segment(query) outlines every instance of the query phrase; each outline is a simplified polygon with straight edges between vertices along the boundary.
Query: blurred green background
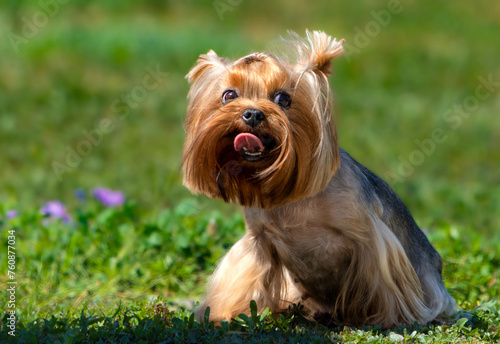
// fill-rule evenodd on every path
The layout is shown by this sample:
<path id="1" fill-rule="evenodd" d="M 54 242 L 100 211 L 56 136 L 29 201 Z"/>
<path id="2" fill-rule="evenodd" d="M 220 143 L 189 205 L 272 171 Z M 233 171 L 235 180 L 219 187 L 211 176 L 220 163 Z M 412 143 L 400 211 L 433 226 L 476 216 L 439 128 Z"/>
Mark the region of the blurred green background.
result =
<path id="1" fill-rule="evenodd" d="M 496 1 L 329 1 L 303 2 L 286 0 L 254 2 L 233 0 L 197 1 L 44 0 L 40 1 L 3 0 L 0 9 L 0 198 L 23 207 L 37 207 L 47 200 L 58 199 L 71 206 L 76 203 L 75 189 L 89 190 L 99 185 L 120 190 L 143 207 L 154 210 L 173 206 L 191 194 L 182 186 L 180 162 L 184 135 L 183 124 L 189 86 L 184 77 L 201 53 L 214 49 L 219 55 L 236 58 L 254 51 L 265 50 L 289 29 L 304 35 L 305 29 L 322 30 L 335 37 L 346 39 L 346 56 L 335 61 L 331 84 L 335 94 L 340 145 L 362 163 L 390 182 L 407 204 L 421 226 L 430 227 L 443 222 L 473 229 L 489 237 L 499 232 L 500 156 L 500 66 L 499 61 L 500 3 Z M 200 197 L 201 213 L 217 207 L 231 213 L 235 208 Z M 475 91 L 481 83 L 479 78 L 490 79 L 489 90 L 480 100 Z M 428 143 L 437 127 L 445 140 Z M 97 135 L 105 119 L 107 132 Z M 85 152 L 77 159 L 71 151 Z M 147 77 L 155 70 L 155 83 Z M 430 144 L 422 149 L 416 141 Z"/>

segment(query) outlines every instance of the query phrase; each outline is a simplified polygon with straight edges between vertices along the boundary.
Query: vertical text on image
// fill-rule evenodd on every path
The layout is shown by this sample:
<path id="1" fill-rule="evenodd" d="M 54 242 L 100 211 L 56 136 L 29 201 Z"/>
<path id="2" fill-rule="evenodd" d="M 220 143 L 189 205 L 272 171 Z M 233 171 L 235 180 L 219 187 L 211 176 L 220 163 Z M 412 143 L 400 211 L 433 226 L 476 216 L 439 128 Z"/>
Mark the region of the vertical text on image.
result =
<path id="1" fill-rule="evenodd" d="M 16 289 L 17 285 L 16 276 L 16 242 L 15 229 L 8 230 L 7 243 L 7 273 L 8 277 L 6 294 L 7 292 L 7 306 L 8 310 L 7 311 L 8 315 L 6 319 L 7 319 L 7 328 L 9 329 L 8 334 L 15 337 L 16 327 Z"/>

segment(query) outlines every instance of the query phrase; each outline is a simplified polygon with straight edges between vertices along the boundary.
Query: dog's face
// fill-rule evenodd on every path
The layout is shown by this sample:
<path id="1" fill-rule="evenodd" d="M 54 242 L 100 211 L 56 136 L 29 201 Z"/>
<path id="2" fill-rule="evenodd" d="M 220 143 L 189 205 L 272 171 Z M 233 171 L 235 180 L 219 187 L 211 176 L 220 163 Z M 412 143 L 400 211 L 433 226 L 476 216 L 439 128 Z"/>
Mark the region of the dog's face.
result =
<path id="1" fill-rule="evenodd" d="M 342 53 L 341 43 L 334 41 L 323 33 L 315 32 L 309 35 L 310 46 L 301 40 L 293 43 L 299 54 L 299 61 L 294 65 L 265 53 L 255 53 L 234 61 L 220 58 L 212 51 L 199 57 L 198 63 L 187 76 L 192 84 L 189 95 L 190 100 L 185 127 L 187 134 L 183 157 L 184 183 L 192 191 L 206 194 L 211 197 L 237 202 L 245 206 L 274 207 L 302 198 L 311 196 L 324 189 L 338 166 L 338 150 L 334 123 L 331 112 L 332 101 L 327 79 L 330 69 L 331 60 Z"/>

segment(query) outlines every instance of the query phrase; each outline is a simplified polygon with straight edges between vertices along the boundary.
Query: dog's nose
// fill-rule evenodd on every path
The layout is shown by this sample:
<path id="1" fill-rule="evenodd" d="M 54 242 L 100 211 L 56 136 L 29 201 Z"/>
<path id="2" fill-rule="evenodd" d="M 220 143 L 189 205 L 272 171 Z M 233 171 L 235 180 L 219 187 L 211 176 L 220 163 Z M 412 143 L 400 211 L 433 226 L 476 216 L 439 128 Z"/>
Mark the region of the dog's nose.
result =
<path id="1" fill-rule="evenodd" d="M 265 116 L 262 111 L 261 111 L 257 109 L 248 109 L 243 112 L 242 117 L 244 122 L 252 127 L 256 127 L 258 125 L 264 120 Z"/>

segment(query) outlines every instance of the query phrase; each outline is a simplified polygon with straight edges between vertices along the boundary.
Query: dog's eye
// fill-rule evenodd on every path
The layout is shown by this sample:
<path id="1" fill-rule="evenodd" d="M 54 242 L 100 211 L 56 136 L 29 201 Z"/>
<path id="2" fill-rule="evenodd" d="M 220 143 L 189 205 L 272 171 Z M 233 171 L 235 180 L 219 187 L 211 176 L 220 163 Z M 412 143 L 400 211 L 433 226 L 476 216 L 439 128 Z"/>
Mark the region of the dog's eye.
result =
<path id="1" fill-rule="evenodd" d="M 291 103 L 291 99 L 289 94 L 282 92 L 275 94 L 273 101 L 276 104 L 283 108 L 283 109 L 287 109 L 290 105 Z"/>
<path id="2" fill-rule="evenodd" d="M 223 104 L 225 104 L 232 100 L 237 98 L 238 96 L 238 94 L 233 90 L 226 90 L 223 94 L 221 100 Z"/>

